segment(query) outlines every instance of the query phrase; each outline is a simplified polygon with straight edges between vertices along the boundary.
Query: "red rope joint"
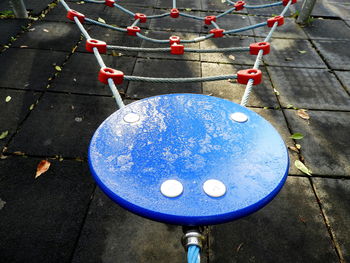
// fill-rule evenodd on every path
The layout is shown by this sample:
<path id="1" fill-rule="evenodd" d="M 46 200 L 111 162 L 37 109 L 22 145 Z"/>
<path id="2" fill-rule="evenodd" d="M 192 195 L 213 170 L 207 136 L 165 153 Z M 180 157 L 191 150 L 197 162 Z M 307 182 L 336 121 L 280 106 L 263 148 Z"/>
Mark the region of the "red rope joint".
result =
<path id="1" fill-rule="evenodd" d="M 179 14 L 179 10 L 177 8 L 173 8 L 172 10 L 171 8 L 170 15 L 172 18 L 178 18 L 180 13 Z"/>
<path id="2" fill-rule="evenodd" d="M 99 81 L 105 84 L 108 84 L 108 79 L 111 78 L 114 82 L 116 84 L 122 84 L 124 77 L 124 73 L 120 71 L 111 68 L 105 67 L 104 67 L 100 69 L 98 76 Z"/>
<path id="3" fill-rule="evenodd" d="M 113 7 L 115 3 L 115 1 L 113 0 L 105 0 L 105 4 L 106 6 Z"/>
<path id="4" fill-rule="evenodd" d="M 181 55 L 184 54 L 184 47 L 183 45 L 179 45 L 175 43 L 176 44 L 171 45 L 171 54 L 177 55 Z"/>
<path id="5" fill-rule="evenodd" d="M 276 16 L 272 18 L 269 18 L 267 21 L 267 26 L 270 27 L 274 27 L 272 26 L 276 23 L 274 22 L 278 22 L 278 26 L 280 26 L 284 24 L 284 17 L 282 16 Z"/>
<path id="6" fill-rule="evenodd" d="M 207 25 L 211 25 L 212 20 L 214 22 L 216 22 L 216 16 L 206 16 L 204 20 L 205 24 Z"/>
<path id="7" fill-rule="evenodd" d="M 210 33 L 215 35 L 212 37 L 216 38 L 223 37 L 224 33 L 223 35 L 224 30 L 222 29 L 214 29 L 210 30 Z"/>
<path id="8" fill-rule="evenodd" d="M 85 20 L 85 15 L 76 11 L 72 9 L 71 9 L 67 12 L 67 16 L 66 17 L 71 20 L 74 21 L 74 17 L 77 17 L 80 22 L 83 23 Z"/>
<path id="9" fill-rule="evenodd" d="M 270 43 L 268 42 L 260 42 L 256 43 L 251 43 L 250 46 L 250 54 L 253 55 L 258 55 L 259 51 L 262 50 L 263 50 L 263 55 L 269 54 L 270 52 Z"/>
<path id="10" fill-rule="evenodd" d="M 297 0 L 283 0 L 282 1 L 283 6 L 285 6 L 291 1 L 292 3 L 290 4 L 294 4 L 297 3 Z"/>
<path id="11" fill-rule="evenodd" d="M 245 3 L 244 1 L 237 1 L 234 5 L 236 11 L 238 11 L 244 9 Z"/>
<path id="12" fill-rule="evenodd" d="M 181 40 L 180 41 L 180 37 L 176 36 L 171 36 L 170 38 L 169 36 L 169 41 L 170 45 L 177 44 L 179 44 Z"/>
<path id="13" fill-rule="evenodd" d="M 147 16 L 144 14 L 140 13 L 136 13 L 134 17 L 136 19 L 134 20 L 139 19 L 140 21 L 140 23 L 145 23 L 147 19 Z"/>
<path id="14" fill-rule="evenodd" d="M 89 39 L 87 40 L 86 41 L 86 49 L 87 51 L 92 53 L 93 52 L 93 48 L 96 47 L 100 54 L 105 54 L 107 50 L 107 46 L 106 42 L 94 39 Z"/>
<path id="15" fill-rule="evenodd" d="M 135 26 L 131 26 L 127 27 L 127 34 L 131 36 L 136 36 L 136 33 L 140 32 L 141 30 L 139 27 Z"/>
<path id="16" fill-rule="evenodd" d="M 241 84 L 247 84 L 250 79 L 253 79 L 253 85 L 257 85 L 261 83 L 262 79 L 262 73 L 260 70 L 256 69 L 247 69 L 245 70 L 241 70 L 237 72 L 237 82 Z"/>

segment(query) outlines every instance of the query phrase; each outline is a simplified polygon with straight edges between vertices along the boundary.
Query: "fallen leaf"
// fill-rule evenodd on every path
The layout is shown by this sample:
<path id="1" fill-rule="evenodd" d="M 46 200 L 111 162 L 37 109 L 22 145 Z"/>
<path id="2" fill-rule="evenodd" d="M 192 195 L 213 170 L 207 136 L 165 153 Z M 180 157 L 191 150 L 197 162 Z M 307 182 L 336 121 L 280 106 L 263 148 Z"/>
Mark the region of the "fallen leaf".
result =
<path id="1" fill-rule="evenodd" d="M 61 67 L 59 66 L 55 66 L 55 69 L 60 72 L 61 71 L 62 71 Z"/>
<path id="2" fill-rule="evenodd" d="M 295 107 L 291 104 L 287 104 L 286 108 L 289 109 Z"/>
<path id="3" fill-rule="evenodd" d="M 33 110 L 34 108 L 34 104 L 32 104 L 29 108 L 29 110 Z"/>
<path id="4" fill-rule="evenodd" d="M 103 19 L 99 17 L 98 19 L 98 23 L 99 22 L 106 24 L 106 21 Z"/>
<path id="5" fill-rule="evenodd" d="M 43 31 L 48 33 L 50 31 L 47 29 L 43 29 Z"/>
<path id="6" fill-rule="evenodd" d="M 300 133 L 295 133 L 291 135 L 290 138 L 297 140 L 305 138 L 304 137 L 304 135 Z"/>
<path id="7" fill-rule="evenodd" d="M 7 96 L 5 99 L 5 103 L 6 101 L 7 103 L 12 99 L 11 96 Z"/>
<path id="8" fill-rule="evenodd" d="M 35 178 L 39 177 L 42 174 L 46 172 L 49 168 L 51 164 L 50 162 L 46 160 L 42 160 L 42 162 L 41 160 L 37 167 Z"/>
<path id="9" fill-rule="evenodd" d="M 239 245 L 236 250 L 237 254 L 239 252 L 244 243 L 243 243 L 239 244 Z"/>
<path id="10" fill-rule="evenodd" d="M 274 88 L 274 92 L 278 97 L 280 95 L 279 91 L 275 89 Z"/>
<path id="11" fill-rule="evenodd" d="M 286 60 L 284 61 L 293 61 L 293 58 L 288 57 L 284 59 Z"/>
<path id="12" fill-rule="evenodd" d="M 111 56 L 118 57 L 119 57 L 123 55 L 122 53 L 117 52 L 114 50 L 112 50 L 111 54 L 113 55 Z"/>
<path id="13" fill-rule="evenodd" d="M 189 8 L 184 9 L 189 12 L 192 11 L 192 10 L 193 9 Z"/>
<path id="14" fill-rule="evenodd" d="M 295 164 L 296 168 L 303 172 L 304 173 L 308 175 L 312 175 L 312 171 L 305 166 L 301 161 L 297 160 L 296 160 L 294 164 Z"/>
<path id="15" fill-rule="evenodd" d="M 301 50 L 297 51 L 301 54 L 304 54 L 308 52 L 304 50 L 303 50 Z"/>
<path id="16" fill-rule="evenodd" d="M 301 149 L 301 145 L 299 144 L 295 144 L 295 145 L 297 149 Z"/>
<path id="17" fill-rule="evenodd" d="M 0 140 L 4 139 L 8 136 L 9 132 L 7 131 L 5 131 L 1 133 L 0 136 Z"/>
<path id="18" fill-rule="evenodd" d="M 17 151 L 12 153 L 15 155 L 22 156 L 26 155 L 25 154 L 24 152 Z"/>
<path id="19" fill-rule="evenodd" d="M 229 55 L 229 57 L 231 60 L 235 60 L 235 56 L 231 55 Z"/>
<path id="20" fill-rule="evenodd" d="M 310 119 L 310 117 L 306 111 L 308 111 L 304 109 L 300 109 L 297 111 L 297 115 L 303 119 L 308 120 Z"/>
<path id="21" fill-rule="evenodd" d="M 27 48 L 29 47 L 25 45 L 21 45 L 20 48 Z"/>
<path id="22" fill-rule="evenodd" d="M 36 30 L 35 28 L 31 28 L 27 30 L 30 31 L 32 32 Z"/>
<path id="23" fill-rule="evenodd" d="M 296 147 L 292 146 L 288 146 L 289 149 L 295 152 L 299 153 L 299 151 Z"/>

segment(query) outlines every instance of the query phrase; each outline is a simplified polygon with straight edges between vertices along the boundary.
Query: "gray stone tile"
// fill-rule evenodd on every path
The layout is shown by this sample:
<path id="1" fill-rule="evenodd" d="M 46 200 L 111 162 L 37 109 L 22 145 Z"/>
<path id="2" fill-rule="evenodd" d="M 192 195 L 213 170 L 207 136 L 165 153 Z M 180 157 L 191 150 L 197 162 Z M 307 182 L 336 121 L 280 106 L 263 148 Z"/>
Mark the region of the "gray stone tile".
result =
<path id="1" fill-rule="evenodd" d="M 294 68 L 272 67 L 268 67 L 268 70 L 275 88 L 279 93 L 279 98 L 280 102 L 283 107 L 288 107 L 288 104 L 298 108 L 311 109 L 336 110 L 350 110 L 350 98 L 334 75 L 327 70 L 321 69 L 308 69 Z"/>
<path id="2" fill-rule="evenodd" d="M 25 49 L 11 48 L 0 54 L 0 61 L 1 65 L 7 65 L 0 70 L 0 87 L 7 87 L 19 89 L 44 90 L 48 84 L 49 80 L 56 72 L 54 64 L 61 65 L 69 54 L 65 52 L 51 51 L 35 49 Z"/>
<path id="3" fill-rule="evenodd" d="M 249 14 L 254 15 L 258 15 L 271 17 L 275 15 L 279 15 L 283 10 L 284 8 L 285 7 L 281 5 L 281 6 L 270 7 L 255 9 L 247 9 Z M 257 0 L 253 1 L 251 1 L 250 0 L 249 5 L 255 6 L 256 5 L 268 4 L 273 2 L 275 1 L 265 0 Z M 289 9 L 286 13 L 285 16 L 291 16 L 294 12 L 295 14 L 295 5 L 291 5 Z"/>
<path id="4" fill-rule="evenodd" d="M 163 224 L 148 220 L 133 214 L 123 209 L 108 198 L 99 190 L 97 190 L 88 213 L 86 221 L 73 258 L 73 263 L 84 262 L 145 262 L 150 263 L 170 261 L 176 263 L 185 262 L 185 252 L 181 244 L 181 240 L 182 232 L 181 227 Z"/>
<path id="5" fill-rule="evenodd" d="M 157 58 L 175 59 L 186 60 L 199 60 L 200 56 L 198 53 L 193 53 L 185 52 L 182 56 L 170 54 L 170 52 L 162 52 L 154 53 L 140 52 L 139 55 L 140 57 Z M 180 37 L 180 39 L 186 40 L 193 39 L 199 37 L 199 34 L 189 33 L 184 33 L 178 32 L 174 33 L 168 32 L 156 31 L 150 30 L 152 31 L 147 31 L 145 35 L 148 37 L 157 39 L 168 40 L 170 36 L 175 36 L 175 35 Z M 147 48 L 168 48 L 170 44 L 159 44 L 143 40 L 142 47 Z M 185 48 L 199 49 L 200 43 L 192 43 L 190 44 L 184 43 Z"/>
<path id="6" fill-rule="evenodd" d="M 248 51 L 239 52 L 223 53 L 201 53 L 201 61 L 206 62 L 220 62 L 233 64 L 254 65 L 255 60 L 257 56 L 250 55 Z M 200 49 L 214 49 L 234 47 L 249 47 L 250 44 L 255 42 L 254 38 L 250 37 L 245 37 L 233 36 L 231 37 L 227 36 L 223 38 L 212 38 L 207 40 L 200 43 Z"/>
<path id="7" fill-rule="evenodd" d="M 0 38 L 0 46 L 4 45 L 10 42 L 11 38 L 12 37 L 16 37 L 16 35 L 22 31 L 23 31 L 23 27 L 27 26 L 29 22 L 29 20 L 25 19 L 0 19 L 0 33 L 1 31 Z"/>
<path id="8" fill-rule="evenodd" d="M 60 155 L 66 157 L 86 157 L 89 143 L 92 136 L 99 125 L 111 114 L 117 109 L 113 98 L 63 94 L 55 93 L 46 93 L 37 106 L 26 120 L 19 131 L 10 143 L 8 152 L 20 151 L 30 155 L 43 156 L 51 156 Z"/>
<path id="9" fill-rule="evenodd" d="M 346 262 L 350 262 L 350 242 L 349 238 L 350 234 L 349 224 L 350 220 L 350 180 L 323 179 L 319 178 L 312 178 L 317 194 L 321 202 L 323 211 L 328 219 L 333 233 L 335 237 L 335 240 L 340 247 L 343 258 Z"/>
<path id="10" fill-rule="evenodd" d="M 350 3 L 347 1 L 325 0 L 324 1 L 324 3 L 320 5 L 320 4 L 316 5 L 312 13 L 312 15 L 317 16 L 324 16 L 337 17 L 347 20 L 345 19 L 350 19 Z"/>
<path id="11" fill-rule="evenodd" d="M 137 59 L 134 71 L 132 75 L 135 76 L 154 77 L 159 78 L 176 78 L 197 77 L 201 77 L 200 67 L 200 63 L 191 61 L 173 60 L 144 59 Z M 143 98 L 156 95 L 174 93 L 201 93 L 201 83 L 156 83 L 138 82 L 134 81 L 129 84 L 127 91 L 127 95 L 131 98 Z"/>
<path id="12" fill-rule="evenodd" d="M 8 131 L 8 136 L 0 141 L 0 148 L 2 148 L 9 140 L 16 130 L 19 125 L 25 118 L 30 111 L 30 106 L 36 102 L 40 95 L 40 93 L 36 93 L 31 91 L 21 91 L 5 89 L 0 89 L 0 109 L 1 113 L 0 118 L 0 126 L 1 128 L 0 133 Z M 12 99 L 8 102 L 5 101 L 9 95 Z"/>
<path id="13" fill-rule="evenodd" d="M 156 5 L 158 1 L 159 0 L 145 0 L 141 1 L 137 0 L 129 0 L 125 3 L 128 5 L 134 5 L 139 6 L 152 7 L 156 6 Z M 121 3 L 117 3 L 123 5 L 123 6 L 125 5 L 122 1 Z"/>
<path id="14" fill-rule="evenodd" d="M 37 15 L 41 13 L 41 12 L 47 8 L 50 3 L 55 2 L 52 0 L 43 0 L 39 1 L 33 0 L 27 0 L 25 1 L 26 9 L 32 14 Z"/>
<path id="15" fill-rule="evenodd" d="M 206 0 L 202 0 L 202 8 L 205 12 L 205 10 L 216 11 L 222 11 L 222 12 L 227 10 L 233 7 L 234 6 L 229 5 L 223 1 L 216 1 Z M 243 14 L 247 13 L 247 10 L 245 9 L 241 10 L 240 9 L 239 13 Z"/>
<path id="16" fill-rule="evenodd" d="M 290 39 L 288 38 L 297 39 L 307 39 L 307 37 L 300 26 L 295 22 L 295 19 L 289 18 L 284 18 L 285 22 L 283 26 L 277 27 L 273 34 L 273 37 L 278 38 L 285 38 Z M 272 28 L 265 26 L 254 29 L 254 32 L 255 36 L 260 37 L 266 37 Z M 256 24 L 264 22 L 266 22 L 268 18 L 256 16 L 257 17 L 250 17 L 252 24 Z"/>
<path id="17" fill-rule="evenodd" d="M 299 132 L 305 137 L 297 142 L 301 145 L 301 153 L 305 160 L 306 166 L 312 170 L 313 174 L 324 176 L 350 176 L 350 143 L 349 138 L 350 120 L 350 112 L 309 111 L 308 112 L 310 117 L 309 121 L 304 120 L 299 117 L 294 110 L 285 110 L 287 121 L 293 133 Z"/>
<path id="18" fill-rule="evenodd" d="M 102 83 L 98 80 L 98 75 L 100 68 L 94 55 L 89 53 L 85 53 L 75 52 L 66 63 L 58 76 L 52 84 L 52 89 L 55 91 L 95 95 L 103 95 L 112 96 L 109 86 Z M 117 57 L 102 55 L 102 57 L 107 67 L 110 67 L 122 71 L 126 75 L 131 75 L 135 64 L 136 58 L 123 56 Z M 128 81 L 124 81 L 121 85 L 118 85 L 118 89 L 123 90 L 127 89 Z"/>
<path id="19" fill-rule="evenodd" d="M 86 163 L 71 161 L 60 161 L 50 160 L 51 164 L 50 169 L 39 177 L 34 179 L 36 168 L 41 159 L 17 157 L 11 157 L 0 161 L 0 198 L 2 203 L 0 217 L 0 253 L 2 262 L 39 262 L 68 263 L 73 252 L 93 189 L 94 185 L 90 178 Z"/>
<path id="20" fill-rule="evenodd" d="M 220 28 L 222 28 L 226 30 L 237 29 L 248 26 L 252 24 L 249 17 L 245 15 L 231 14 L 229 14 L 225 16 L 217 19 L 216 23 L 218 24 Z M 238 33 L 232 34 L 233 35 L 255 36 L 253 30 L 249 30 Z M 215 28 L 212 26 L 210 26 L 210 29 Z M 216 14 L 214 13 L 214 15 L 218 15 Z"/>
<path id="21" fill-rule="evenodd" d="M 13 43 L 13 47 L 27 46 L 30 48 L 44 49 L 62 51 L 71 51 L 73 47 L 77 44 L 80 39 L 81 34 L 79 30 L 76 25 L 67 23 L 52 22 L 46 21 L 37 21 L 31 28 L 31 30 L 26 32 L 19 37 L 18 40 Z"/>
<path id="22" fill-rule="evenodd" d="M 204 94 L 209 94 L 218 97 L 227 99 L 232 101 L 236 103 L 240 103 L 244 93 L 245 85 L 239 84 L 234 80 L 230 81 L 223 80 L 219 82 L 203 82 L 203 90 Z M 277 107 L 278 103 L 274 94 L 272 86 L 270 81 L 267 76 L 266 71 L 263 70 L 263 83 L 254 87 L 250 98 L 248 102 L 248 106 L 261 107 Z M 219 75 L 223 75 L 236 74 L 238 70 L 249 68 L 249 67 L 235 65 L 212 63 L 202 63 L 202 75 L 203 77 Z"/>
<path id="23" fill-rule="evenodd" d="M 350 45 L 350 41 L 342 41 L 322 40 L 312 40 L 315 45 L 321 54 L 332 69 L 341 69 L 350 70 L 350 65 L 349 61 L 350 57 L 350 49 L 348 48 Z"/>
<path id="24" fill-rule="evenodd" d="M 263 57 L 267 65 L 279 66 L 298 67 L 323 68 L 327 68 L 325 64 L 321 58 L 317 53 L 308 40 L 282 39 L 273 39 L 271 42 L 271 53 Z M 262 41 L 260 38 L 258 41 Z"/>
<path id="25" fill-rule="evenodd" d="M 211 227 L 211 233 L 210 238 L 211 242 L 210 261 L 214 263 L 229 262 L 323 262 L 339 262 L 325 225 L 308 179 L 297 177 L 289 177 L 286 184 L 278 196 L 267 206 L 254 214 L 234 222 Z"/>
<path id="26" fill-rule="evenodd" d="M 193 9 L 200 10 L 202 9 L 202 5 L 201 2 L 203 1 L 193 1 L 181 0 L 177 0 L 176 3 L 177 8 L 180 9 L 184 9 L 188 8 Z M 173 1 L 171 0 L 161 0 L 160 2 L 159 0 L 156 6 L 158 7 L 170 9 L 173 7 Z"/>
<path id="27" fill-rule="evenodd" d="M 320 19 L 315 19 L 310 25 L 306 26 L 303 28 L 304 30 L 311 39 L 321 39 L 342 40 L 350 40 L 350 29 L 342 20 Z"/>
<path id="28" fill-rule="evenodd" d="M 345 88 L 349 93 L 350 91 L 350 71 L 335 71 L 335 73 L 338 77 Z"/>

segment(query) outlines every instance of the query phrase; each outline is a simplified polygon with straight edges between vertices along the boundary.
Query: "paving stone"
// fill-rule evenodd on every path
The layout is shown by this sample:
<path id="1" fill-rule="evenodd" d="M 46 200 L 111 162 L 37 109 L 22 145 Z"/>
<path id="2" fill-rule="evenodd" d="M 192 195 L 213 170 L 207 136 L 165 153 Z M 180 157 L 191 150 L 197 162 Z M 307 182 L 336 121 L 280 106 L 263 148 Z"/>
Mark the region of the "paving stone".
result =
<path id="1" fill-rule="evenodd" d="M 340 20 L 322 19 L 315 19 L 310 25 L 306 26 L 303 28 L 304 30 L 308 35 L 311 39 L 321 39 L 342 40 L 350 40 L 350 28 L 346 25 L 344 21 Z"/>
<path id="2" fill-rule="evenodd" d="M 246 27 L 252 24 L 250 19 L 248 16 L 244 15 L 233 14 L 229 14 L 217 19 L 217 24 L 218 24 L 220 28 L 222 28 L 226 30 L 237 29 L 244 27 Z M 233 35 L 238 35 L 238 36 L 242 35 L 247 36 L 254 36 L 254 34 L 253 30 L 249 30 L 238 33 L 232 34 Z M 209 26 L 210 29 L 214 28 L 213 26 Z M 206 31 L 207 32 L 210 30 Z"/>
<path id="3" fill-rule="evenodd" d="M 72 95 L 56 93 L 46 93 L 35 108 L 11 142 L 8 151 L 11 152 L 20 151 L 30 155 L 43 156 L 53 156 L 58 155 L 66 157 L 86 157 L 90 140 L 98 126 L 111 114 L 116 110 L 115 100 L 110 97 L 97 97 L 82 95 Z"/>
<path id="4" fill-rule="evenodd" d="M 348 48 L 350 45 L 350 41 L 342 41 L 320 40 L 313 40 L 313 42 L 321 54 L 332 69 L 341 69 L 350 70 L 350 63 L 349 65 L 348 60 L 350 57 L 350 49 Z"/>
<path id="5" fill-rule="evenodd" d="M 350 143 L 349 138 L 350 120 L 350 112 L 311 111 L 307 111 L 310 117 L 309 121 L 304 120 L 297 116 L 296 111 L 292 110 L 284 110 L 285 114 L 290 127 L 293 133 L 299 132 L 304 135 L 303 139 L 297 141 L 301 146 L 301 153 L 305 160 L 306 166 L 312 170 L 314 175 L 327 176 L 350 176 L 350 168 L 349 164 L 350 160 Z"/>
<path id="6" fill-rule="evenodd" d="M 18 33 L 19 33 L 23 30 L 22 28 L 28 25 L 29 21 L 25 19 L 0 19 L 0 33 L 1 31 L 0 38 L 0 46 L 10 43 L 11 37 L 16 37 Z"/>
<path id="7" fill-rule="evenodd" d="M 0 120 L 0 133 L 8 131 L 8 136 L 0 141 L 0 150 L 8 142 L 11 137 L 15 132 L 18 126 L 25 118 L 30 111 L 30 106 L 36 102 L 40 95 L 40 93 L 36 93 L 31 91 L 21 91 L 5 89 L 0 89 L 0 113 L 1 111 Z M 6 103 L 6 99 L 8 96 L 12 99 Z"/>
<path id="8" fill-rule="evenodd" d="M 201 53 L 201 61 L 206 62 L 217 62 L 235 64 L 254 65 L 256 57 L 249 54 L 249 51 L 239 51 L 241 52 L 221 53 Z M 230 37 L 228 36 L 224 38 L 212 38 L 208 40 L 204 41 L 200 43 L 200 49 L 215 49 L 233 47 L 249 47 L 250 44 L 255 42 L 254 38 L 250 37 L 244 37 L 234 36 Z"/>
<path id="9" fill-rule="evenodd" d="M 0 87 L 9 87 L 18 89 L 45 90 L 49 80 L 56 72 L 54 64 L 61 65 L 69 54 L 65 52 L 52 51 L 33 49 L 25 49 L 11 48 L 0 54 L 0 61 L 1 65 L 6 65 L 0 72 Z"/>
<path id="10" fill-rule="evenodd" d="M 198 62 L 174 60 L 143 59 L 137 59 L 134 71 L 132 75 L 135 76 L 154 77 L 159 78 L 176 78 L 197 77 L 201 77 L 200 68 L 200 63 Z M 134 81 L 129 84 L 127 91 L 127 95 L 131 98 L 143 98 L 156 95 L 174 93 L 201 93 L 201 83 L 198 82 L 194 83 L 158 83 L 136 82 Z"/>
<path id="11" fill-rule="evenodd" d="M 283 5 L 280 6 L 270 7 L 255 9 L 247 9 L 249 14 L 254 15 L 266 16 L 271 17 L 275 15 L 278 15 L 283 11 L 284 7 Z M 249 2 L 249 6 L 250 5 L 254 6 L 257 5 L 269 4 L 275 1 L 267 0 L 255 0 Z M 291 5 L 288 11 L 286 12 L 285 16 L 290 16 L 295 13 L 295 4 Z"/>
<path id="12" fill-rule="evenodd" d="M 350 110 L 350 96 L 345 91 L 333 73 L 331 73 L 327 70 L 321 69 L 309 69 L 274 67 L 269 67 L 268 70 L 275 88 L 280 92 L 279 98 L 280 102 L 283 107 L 288 107 L 288 104 L 298 108 L 311 109 L 336 110 Z"/>
<path id="13" fill-rule="evenodd" d="M 176 55 L 170 54 L 170 51 L 166 52 L 159 52 L 155 53 L 145 52 L 139 52 L 139 57 L 154 58 L 176 59 L 183 60 L 199 60 L 200 56 L 198 53 L 185 52 L 184 55 Z M 145 35 L 148 37 L 158 39 L 167 40 L 171 36 L 175 35 L 180 37 L 181 39 L 186 40 L 193 39 L 199 37 L 199 34 L 187 33 L 183 33 L 179 32 L 174 34 L 169 32 L 155 31 L 147 31 Z M 170 44 L 159 44 L 144 40 L 143 39 L 142 46 L 144 48 L 157 48 L 161 47 L 164 48 L 168 48 Z M 199 43 L 193 43 L 189 44 L 185 43 L 184 45 L 186 49 L 187 48 L 199 49 Z"/>
<path id="14" fill-rule="evenodd" d="M 109 86 L 101 83 L 98 79 L 98 75 L 100 68 L 94 54 L 75 52 L 70 58 L 63 68 L 59 75 L 52 84 L 52 90 L 73 93 L 96 95 L 103 95 L 112 96 Z M 122 71 L 126 75 L 131 75 L 135 64 L 136 58 L 123 56 L 117 57 L 102 55 L 102 57 L 107 67 L 110 67 Z M 118 89 L 125 90 L 128 85 L 128 81 L 124 81 L 121 85 L 118 85 Z"/>
<path id="15" fill-rule="evenodd" d="M 350 5 L 348 1 L 347 2 L 343 1 L 328 0 L 324 0 L 316 3 L 312 12 L 312 16 L 333 17 L 345 19 L 350 19 L 350 13 L 349 15 L 350 9 Z"/>
<path id="16" fill-rule="evenodd" d="M 289 177 L 286 184 L 279 195 L 268 205 L 257 213 L 230 223 L 220 225 L 211 227 L 211 245 L 210 262 L 216 263 L 227 262 L 332 262 L 339 262 L 325 225 L 308 179 L 299 177 Z"/>
<path id="17" fill-rule="evenodd" d="M 188 8 L 192 9 L 201 10 L 202 8 L 202 6 L 201 2 L 203 1 L 193 1 L 181 0 L 177 0 L 176 3 L 176 7 L 180 9 L 184 9 Z M 170 9 L 173 7 L 173 1 L 171 0 L 161 0 L 160 2 L 159 0 L 156 6 L 158 7 Z"/>
<path id="18" fill-rule="evenodd" d="M 159 0 L 145 0 L 141 1 L 137 0 L 129 0 L 125 3 L 127 3 L 127 5 L 134 5 L 139 6 L 152 7 L 156 6 L 156 5 L 158 1 Z M 121 4 L 121 5 L 125 6 L 123 2 L 117 4 Z"/>
<path id="19" fill-rule="evenodd" d="M 39 1 L 35 0 L 25 0 L 24 2 L 27 10 L 29 10 L 31 14 L 37 15 L 41 13 L 41 12 L 47 8 L 50 3 L 55 2 L 52 0 L 43 0 Z"/>
<path id="20" fill-rule="evenodd" d="M 47 21 L 38 21 L 30 28 L 36 30 L 32 31 L 28 31 L 21 35 L 18 40 L 13 43 L 13 47 L 28 46 L 29 48 L 44 49 L 60 51 L 71 51 L 72 49 L 80 39 L 80 32 L 76 25 L 71 24 L 67 23 L 51 22 Z"/>
<path id="21" fill-rule="evenodd" d="M 350 94 L 350 71 L 335 71 L 335 73 L 338 77 L 345 88 Z"/>
<path id="22" fill-rule="evenodd" d="M 223 81 L 209 82 L 203 82 L 203 90 L 204 94 L 209 94 L 218 97 L 230 100 L 236 103 L 240 103 L 244 93 L 245 85 L 239 84 L 234 80 L 231 82 L 224 80 Z M 264 77 L 263 78 L 263 82 L 257 86 L 254 87 L 248 102 L 248 106 L 261 107 L 277 107 L 278 103 L 274 94 L 272 86 L 270 81 L 267 76 L 266 71 L 262 69 Z M 213 63 L 202 63 L 202 76 L 205 77 L 210 76 L 223 75 L 236 74 L 238 70 L 248 68 L 243 66 Z"/>
<path id="23" fill-rule="evenodd" d="M 269 55 L 264 56 L 264 60 L 267 65 L 280 66 L 299 67 L 322 68 L 326 68 L 325 64 L 321 58 L 317 53 L 308 40 L 282 39 L 273 39 L 271 42 L 271 51 Z M 261 38 L 256 41 L 263 41 Z"/>
<path id="24" fill-rule="evenodd" d="M 307 39 L 307 35 L 303 32 L 302 28 L 295 22 L 295 19 L 291 18 L 285 18 L 284 20 L 285 22 L 283 26 L 279 27 L 277 27 L 273 34 L 273 37 L 278 38 L 283 38 L 302 39 Z M 254 29 L 254 32 L 255 36 L 260 37 L 266 37 L 269 33 L 271 29 L 270 27 L 264 26 L 259 28 Z M 256 24 L 264 22 L 266 22 L 268 18 L 256 16 L 257 17 L 250 17 L 252 24 Z"/>
<path id="25" fill-rule="evenodd" d="M 202 10 L 221 11 L 225 11 L 233 7 L 232 5 L 229 5 L 223 1 L 216 1 L 206 0 L 202 0 Z M 238 12 L 242 14 L 244 13 L 245 15 L 247 12 L 247 10 L 245 9 L 241 10 Z"/>
<path id="26" fill-rule="evenodd" d="M 159 223 L 142 218 L 127 211 L 120 207 L 108 198 L 99 190 L 97 190 L 89 210 L 87 218 L 73 258 L 73 263 L 84 262 L 103 262 L 107 263 L 112 262 L 145 262 L 149 263 L 164 262 L 170 261 L 176 263 L 185 262 L 185 253 L 181 243 L 182 232 L 181 227 Z"/>
<path id="27" fill-rule="evenodd" d="M 2 203 L 0 217 L 0 253 L 2 262 L 36 262 L 69 263 L 73 251 L 94 186 L 85 163 L 73 161 L 59 161 L 50 160 L 51 164 L 50 169 L 39 177 L 34 180 L 35 171 L 40 159 L 17 157 L 11 157 L 0 161 L 1 178 L 0 187 L 0 197 Z"/>
<path id="28" fill-rule="evenodd" d="M 317 194 L 321 202 L 323 211 L 328 219 L 332 230 L 335 236 L 335 240 L 339 245 L 345 262 L 350 262 L 350 242 L 349 238 L 350 234 L 349 226 L 350 218 L 350 180 L 323 179 L 319 178 L 311 178 L 315 186 Z"/>

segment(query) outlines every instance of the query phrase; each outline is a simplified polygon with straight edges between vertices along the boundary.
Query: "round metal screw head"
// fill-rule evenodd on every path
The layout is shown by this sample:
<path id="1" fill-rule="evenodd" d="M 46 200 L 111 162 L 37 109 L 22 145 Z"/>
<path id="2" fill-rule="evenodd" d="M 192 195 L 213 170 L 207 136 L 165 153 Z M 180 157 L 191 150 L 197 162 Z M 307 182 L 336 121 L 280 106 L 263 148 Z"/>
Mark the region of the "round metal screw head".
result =
<path id="1" fill-rule="evenodd" d="M 182 194 L 184 189 L 182 183 L 176 180 L 170 179 L 172 180 L 168 180 L 162 183 L 160 190 L 163 195 L 171 198 L 176 197 Z"/>
<path id="2" fill-rule="evenodd" d="M 240 123 L 246 122 L 248 120 L 248 116 L 243 113 L 239 112 L 236 112 L 232 114 L 231 113 L 230 118 L 233 120 Z"/>
<path id="3" fill-rule="evenodd" d="M 128 113 L 128 114 L 123 117 L 125 118 L 123 118 L 125 122 L 129 123 L 133 123 L 138 121 L 140 120 L 140 116 L 138 114 L 134 113 Z"/>
<path id="4" fill-rule="evenodd" d="M 203 189 L 206 194 L 212 197 L 219 197 L 223 196 L 226 192 L 226 187 L 221 181 L 214 179 L 209 179 L 211 180 L 207 180 L 203 185 Z"/>

